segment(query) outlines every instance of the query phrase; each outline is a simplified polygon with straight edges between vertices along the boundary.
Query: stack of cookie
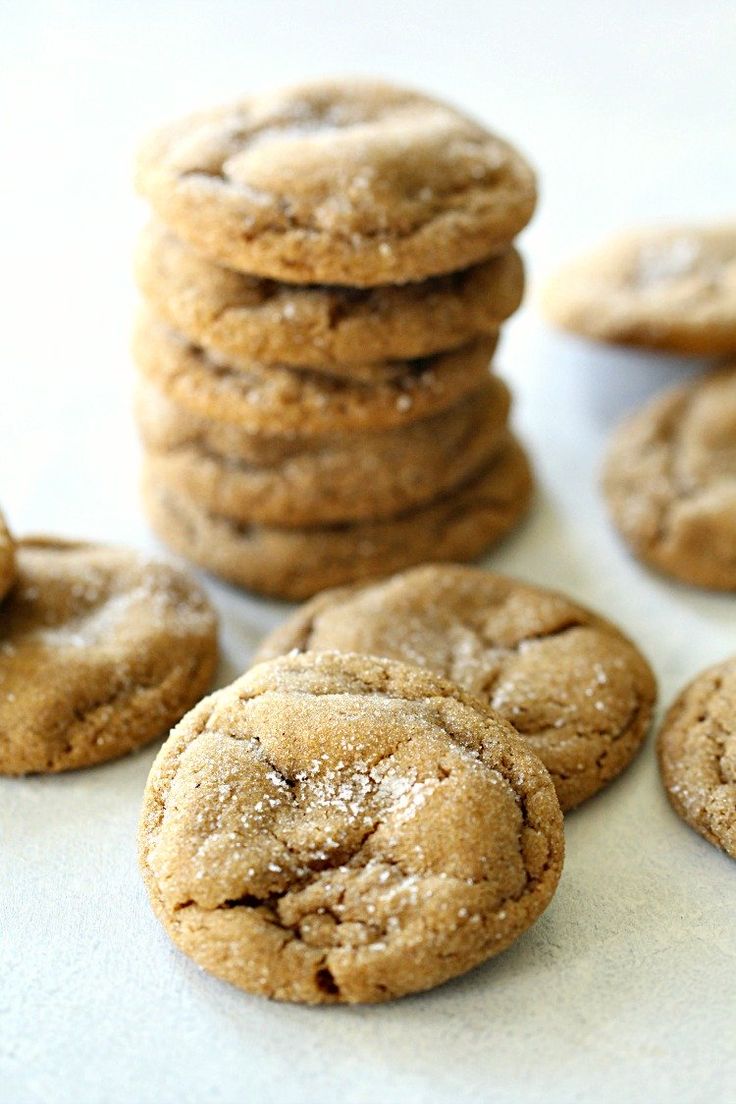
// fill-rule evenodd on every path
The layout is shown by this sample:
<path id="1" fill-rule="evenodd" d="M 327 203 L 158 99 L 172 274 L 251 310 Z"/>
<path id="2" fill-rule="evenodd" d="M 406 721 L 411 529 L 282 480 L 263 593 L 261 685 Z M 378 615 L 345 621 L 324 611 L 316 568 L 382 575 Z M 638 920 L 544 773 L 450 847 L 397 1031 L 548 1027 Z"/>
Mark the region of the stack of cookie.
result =
<path id="1" fill-rule="evenodd" d="M 140 376 L 136 414 L 146 451 L 144 498 L 153 527 L 170 545 L 202 566 L 251 589 L 288 598 L 302 598 L 324 587 L 382 575 L 423 560 L 473 558 L 502 536 L 523 513 L 529 501 L 532 479 L 525 454 L 508 430 L 509 392 L 488 368 L 502 322 L 519 306 L 524 270 L 511 242 L 534 212 L 534 174 L 513 147 L 449 108 L 423 96 L 374 82 L 322 83 L 245 101 L 168 127 L 149 140 L 139 160 L 138 182 L 160 220 L 145 230 L 138 255 L 137 278 L 147 303 L 134 343 Z"/>

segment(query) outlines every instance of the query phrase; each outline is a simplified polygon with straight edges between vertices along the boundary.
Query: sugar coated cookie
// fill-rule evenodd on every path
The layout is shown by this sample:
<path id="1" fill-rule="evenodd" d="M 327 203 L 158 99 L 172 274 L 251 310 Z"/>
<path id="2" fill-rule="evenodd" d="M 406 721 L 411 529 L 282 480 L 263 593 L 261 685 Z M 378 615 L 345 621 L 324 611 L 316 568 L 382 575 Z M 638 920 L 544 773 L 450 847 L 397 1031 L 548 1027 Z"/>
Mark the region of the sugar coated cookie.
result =
<path id="1" fill-rule="evenodd" d="M 363 286 L 406 283 L 465 268 L 504 248 L 530 219 L 536 202 L 535 176 L 526 161 L 509 144 L 450 107 L 418 93 L 370 80 L 318 82 L 251 98 L 174 123 L 153 135 L 139 154 L 137 186 L 176 234 L 214 261 L 244 272 L 294 283 L 324 283 Z"/>
<path id="2" fill-rule="evenodd" d="M 306 654 L 264 663 L 198 705 L 174 730 L 155 761 L 146 789 L 139 837 L 142 872 L 156 914 L 177 946 L 207 971 L 250 992 L 281 1000 L 315 1003 L 377 1002 L 436 986 L 503 950 L 542 913 L 555 891 L 563 861 L 562 817 L 548 772 L 504 720 L 448 682 L 404 664 L 358 656 Z"/>
<path id="3" fill-rule="evenodd" d="M 527 511 L 532 491 L 532 477 L 526 454 L 510 435 L 498 454 L 474 479 L 428 504 L 383 521 L 294 529 L 235 523 L 200 506 L 175 489 L 154 480 L 150 471 L 144 473 L 143 500 L 151 525 L 164 542 L 193 562 L 243 587 L 274 596 L 299 600 L 327 587 L 384 575 L 426 560 L 473 559 L 503 537 Z"/>
<path id="4" fill-rule="evenodd" d="M 134 337 L 133 353 L 143 376 L 154 383 L 174 402 L 203 417 L 237 424 L 242 429 L 265 434 L 297 433 L 303 436 L 379 430 L 407 424 L 446 410 L 486 382 L 496 339 L 484 336 L 457 350 L 417 360 L 396 362 L 390 373 L 377 380 L 359 380 L 284 367 L 255 364 L 231 365 L 189 341 L 143 312 Z"/>
<path id="5" fill-rule="evenodd" d="M 152 448 L 150 435 L 146 464 L 153 481 L 169 486 L 212 512 L 239 522 L 294 527 L 388 518 L 423 504 L 459 486 L 489 462 L 506 441 L 510 395 L 501 380 L 489 377 L 488 385 L 444 414 L 381 433 L 357 435 L 325 442 L 321 448 L 298 449 L 303 438 L 292 441 L 292 453 L 278 462 L 257 462 L 221 456 L 206 445 L 191 443 L 172 448 Z M 207 437 L 217 437 L 217 424 L 209 423 Z M 144 426 L 151 418 L 143 415 Z"/>
<path id="6" fill-rule="evenodd" d="M 681 818 L 711 843 L 722 849 L 732 858 L 736 859 L 736 656 L 703 672 L 683 690 L 668 712 L 658 738 L 658 752 L 661 775 L 671 804 Z"/>
<path id="7" fill-rule="evenodd" d="M 676 388 L 652 400 L 616 429 L 609 449 L 603 475 L 603 488 L 614 523 L 637 556 L 654 567 L 685 582 L 721 590 L 736 590 L 736 365 Z"/>
<path id="8" fill-rule="evenodd" d="M 216 617 L 202 591 L 180 568 L 127 550 L 86 543 L 40 538 L 20 541 L 17 546 L 18 581 L 0 610 L 0 773 L 55 772 L 95 764 L 126 753 L 164 734 L 209 688 L 217 658 Z"/>
<path id="9" fill-rule="evenodd" d="M 138 248 L 136 274 L 142 292 L 155 314 L 193 341 L 229 360 L 329 369 L 332 374 L 366 376 L 366 366 L 403 359 L 415 359 L 464 345 L 479 334 L 495 334 L 503 321 L 519 307 L 524 285 L 523 263 L 513 248 L 470 268 L 413 284 L 360 289 L 336 286 L 283 284 L 226 269 L 200 256 L 156 222 L 144 231 Z"/>
<path id="10" fill-rule="evenodd" d="M 292 651 L 356 651 L 410 662 L 446 677 L 489 704 L 511 722 L 550 771 L 562 808 L 568 810 L 601 789 L 624 769 L 638 751 L 650 725 L 656 694 L 655 680 L 647 662 L 630 641 L 612 624 L 560 594 L 474 567 L 442 564 L 419 566 L 384 581 L 324 592 L 301 608 L 263 642 L 255 661 Z"/>
<path id="11" fill-rule="evenodd" d="M 736 352 L 736 224 L 708 227 L 682 227 L 651 230 L 623 235 L 561 270 L 548 285 L 543 305 L 550 320 L 566 329 L 602 341 L 646 347 L 683 354 L 716 355 Z"/>

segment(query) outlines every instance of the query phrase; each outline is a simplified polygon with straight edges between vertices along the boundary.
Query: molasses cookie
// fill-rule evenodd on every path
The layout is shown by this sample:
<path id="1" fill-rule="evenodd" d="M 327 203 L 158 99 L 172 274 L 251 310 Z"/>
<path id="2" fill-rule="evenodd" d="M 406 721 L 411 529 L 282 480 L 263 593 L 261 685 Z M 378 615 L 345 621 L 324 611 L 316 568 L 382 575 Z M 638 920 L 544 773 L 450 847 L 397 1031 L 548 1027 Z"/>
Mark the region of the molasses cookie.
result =
<path id="1" fill-rule="evenodd" d="M 736 590 L 736 367 L 732 366 L 660 395 L 628 419 L 614 432 L 603 474 L 603 487 L 614 523 L 637 556 L 654 567 L 685 582 L 721 590 Z"/>
<path id="2" fill-rule="evenodd" d="M 703 672 L 683 690 L 668 712 L 658 738 L 658 751 L 661 774 L 670 803 L 681 818 L 710 842 L 736 860 L 736 656 Z"/>
<path id="3" fill-rule="evenodd" d="M 224 268 L 201 257 L 156 222 L 144 231 L 139 245 L 136 268 L 139 287 L 156 315 L 194 342 L 217 353 L 226 360 L 327 369 L 334 375 L 380 376 L 380 363 L 399 360 L 419 358 L 466 344 L 480 334 L 495 335 L 501 323 L 519 307 L 525 279 L 521 260 L 514 248 L 470 268 L 414 284 L 363 289 L 334 286 L 298 286 L 274 282 Z"/>
<path id="4" fill-rule="evenodd" d="M 325 441 L 320 448 L 310 447 L 310 438 L 291 441 L 291 454 L 275 462 L 257 463 L 224 457 L 200 443 L 147 451 L 146 465 L 153 481 L 171 487 L 211 512 L 238 522 L 294 527 L 388 518 L 423 504 L 455 488 L 488 463 L 506 440 L 510 393 L 498 378 L 489 381 L 488 385 L 446 413 L 396 429 Z M 218 427 L 210 422 L 213 437 Z"/>
<path id="5" fill-rule="evenodd" d="M 145 472 L 143 484 L 144 505 L 153 529 L 173 549 L 206 569 L 250 590 L 298 601 L 324 588 L 384 575 L 426 560 L 473 559 L 499 540 L 525 515 L 531 497 L 532 475 L 523 448 L 509 435 L 497 456 L 468 483 L 425 505 L 383 521 L 292 529 L 236 523 L 211 512 Z"/>
<path id="6" fill-rule="evenodd" d="M 683 354 L 715 355 L 736 352 L 736 224 L 711 227 L 683 227 L 651 230 L 623 235 L 560 271 L 549 285 L 543 303 L 551 321 L 568 330 L 602 341 L 640 346 Z"/>
<path id="7" fill-rule="evenodd" d="M 364 656 L 327 655 L 286 657 L 253 669 L 231 686 L 204 700 L 175 728 L 156 759 L 146 788 L 139 837 L 141 868 L 154 911 L 177 946 L 205 970 L 249 992 L 280 1000 L 317 1004 L 379 1002 L 436 986 L 502 951 L 542 913 L 555 891 L 563 861 L 562 817 L 547 771 L 503 719 L 450 683 L 404 664 Z"/>
<path id="8" fill-rule="evenodd" d="M 243 429 L 264 434 L 298 433 L 303 436 L 346 433 L 356 429 L 372 431 L 408 424 L 444 411 L 486 382 L 496 339 L 482 337 L 457 350 L 422 359 L 394 363 L 393 373 L 380 380 L 367 381 L 284 367 L 255 364 L 234 366 L 188 342 L 183 336 L 143 314 L 134 339 L 134 356 L 143 375 L 156 383 L 172 401 L 205 418 L 234 423 Z"/>
<path id="9" fill-rule="evenodd" d="M 208 689 L 217 659 L 216 617 L 202 591 L 183 571 L 164 562 L 123 549 L 47 538 L 20 540 L 16 549 L 18 578 L 0 613 L 0 773 L 14 775 L 35 772 L 55 772 L 95 764 L 124 754 L 163 735 Z"/>
<path id="10" fill-rule="evenodd" d="M 321 283 L 366 286 L 408 283 L 467 267 L 503 250 L 530 219 L 536 202 L 535 175 L 515 148 L 452 108 L 413 91 L 371 80 L 323 81 L 254 97 L 165 126 L 144 145 L 138 163 L 137 184 L 164 222 L 202 254 L 223 265 L 252 274 L 293 283 Z"/>
<path id="11" fill-rule="evenodd" d="M 657 687 L 649 665 L 631 642 L 613 625 L 563 595 L 472 567 L 443 564 L 417 567 L 381 582 L 320 593 L 265 639 L 255 661 L 294 651 L 356 651 L 410 662 L 444 676 L 485 702 L 509 720 L 549 769 L 563 810 L 570 809 L 601 789 L 626 767 L 639 749 L 650 725 Z"/>

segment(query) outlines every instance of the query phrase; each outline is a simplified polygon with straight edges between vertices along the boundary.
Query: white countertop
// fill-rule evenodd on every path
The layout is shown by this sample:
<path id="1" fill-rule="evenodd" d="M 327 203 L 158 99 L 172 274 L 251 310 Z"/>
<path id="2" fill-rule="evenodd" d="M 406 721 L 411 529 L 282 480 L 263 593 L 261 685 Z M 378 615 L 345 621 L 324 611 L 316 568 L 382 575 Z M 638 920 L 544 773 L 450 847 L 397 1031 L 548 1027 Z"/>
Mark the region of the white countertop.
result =
<path id="1" fill-rule="evenodd" d="M 54 531 L 152 547 L 136 498 L 137 449 L 129 409 L 131 385 L 128 338 L 135 297 L 129 274 L 134 235 L 144 213 L 130 191 L 130 162 L 137 137 L 153 122 L 243 91 L 325 72 L 374 72 L 433 89 L 480 115 L 525 147 L 541 172 L 543 203 L 523 243 L 533 280 L 610 229 L 652 219 L 733 216 L 736 16 L 729 2 L 511 3 L 275 3 L 142 0 L 48 3 L 31 1 L 4 7 L 0 67 L 9 131 L 3 139 L 0 293 L 3 307 L 0 418 L 0 500 L 17 532 Z M 141 792 L 155 748 L 104 767 L 60 777 L 0 781 L 0 1098 L 4 1104 L 176 1104 L 321 1101 L 540 1104 L 733 1101 L 736 1081 L 736 865 L 679 822 L 665 802 L 650 744 L 620 782 L 567 818 L 567 865 L 555 900 L 540 922 L 500 958 L 437 991 L 382 1007 L 310 1009 L 277 1005 L 244 995 L 202 973 L 174 950 L 150 913 L 136 870 L 134 835 Z M 517 394 L 516 422 L 537 463 L 540 492 L 530 521 L 488 560 L 496 568 L 560 588 L 611 616 L 640 643 L 658 671 L 663 705 L 700 668 L 736 651 L 735 600 L 670 584 L 630 561 L 608 526 L 595 483 L 601 448 L 613 422 L 641 399 L 699 366 L 591 347 L 545 330 L 531 301 L 507 329 L 496 363 Z M 223 683 L 244 668 L 259 634 L 284 616 L 287 609 L 208 583 L 224 619 Z"/>

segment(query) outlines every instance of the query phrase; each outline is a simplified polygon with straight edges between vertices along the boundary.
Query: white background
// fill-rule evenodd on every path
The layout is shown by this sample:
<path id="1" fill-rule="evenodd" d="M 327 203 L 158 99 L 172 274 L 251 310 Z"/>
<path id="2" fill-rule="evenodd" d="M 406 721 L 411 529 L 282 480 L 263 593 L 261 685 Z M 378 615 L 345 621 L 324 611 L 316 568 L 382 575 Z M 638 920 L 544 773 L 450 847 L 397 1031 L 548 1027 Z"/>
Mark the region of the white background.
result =
<path id="1" fill-rule="evenodd" d="M 509 327 L 496 362 L 517 393 L 516 422 L 536 461 L 541 489 L 530 522 L 488 560 L 495 567 L 567 590 L 617 619 L 640 643 L 660 676 L 663 704 L 699 668 L 736 650 L 734 598 L 692 591 L 651 575 L 628 558 L 611 532 L 595 487 L 601 447 L 612 424 L 643 397 L 700 366 L 599 349 L 551 334 L 534 309 L 534 284 L 559 261 L 614 228 L 651 219 L 732 217 L 736 187 L 736 7 L 727 1 L 524 2 L 223 3 L 5 1 L 0 8 L 0 63 L 3 126 L 0 216 L 0 498 L 17 532 L 53 531 L 152 546 L 136 502 L 137 449 L 131 423 L 128 336 L 135 302 L 129 261 L 143 209 L 130 190 L 130 163 L 138 135 L 171 115 L 261 87 L 325 73 L 376 73 L 425 87 L 458 102 L 516 140 L 541 170 L 542 203 L 523 244 L 533 281 L 526 307 Z M 665 804 L 650 745 L 622 779 L 567 820 L 568 860 L 558 894 L 541 922 L 498 960 L 431 994 L 376 1008 L 314 1010 L 269 1004 L 212 980 L 174 951 L 150 914 L 136 871 L 134 833 L 142 788 L 155 748 L 118 763 L 69 776 L 0 782 L 0 1099 L 6 1104 L 150 1104 L 257 1101 L 604 1102 L 733 1101 L 736 1082 L 736 866 L 680 823 Z M 225 623 L 222 681 L 241 671 L 259 634 L 288 611 L 212 584 Z"/>

